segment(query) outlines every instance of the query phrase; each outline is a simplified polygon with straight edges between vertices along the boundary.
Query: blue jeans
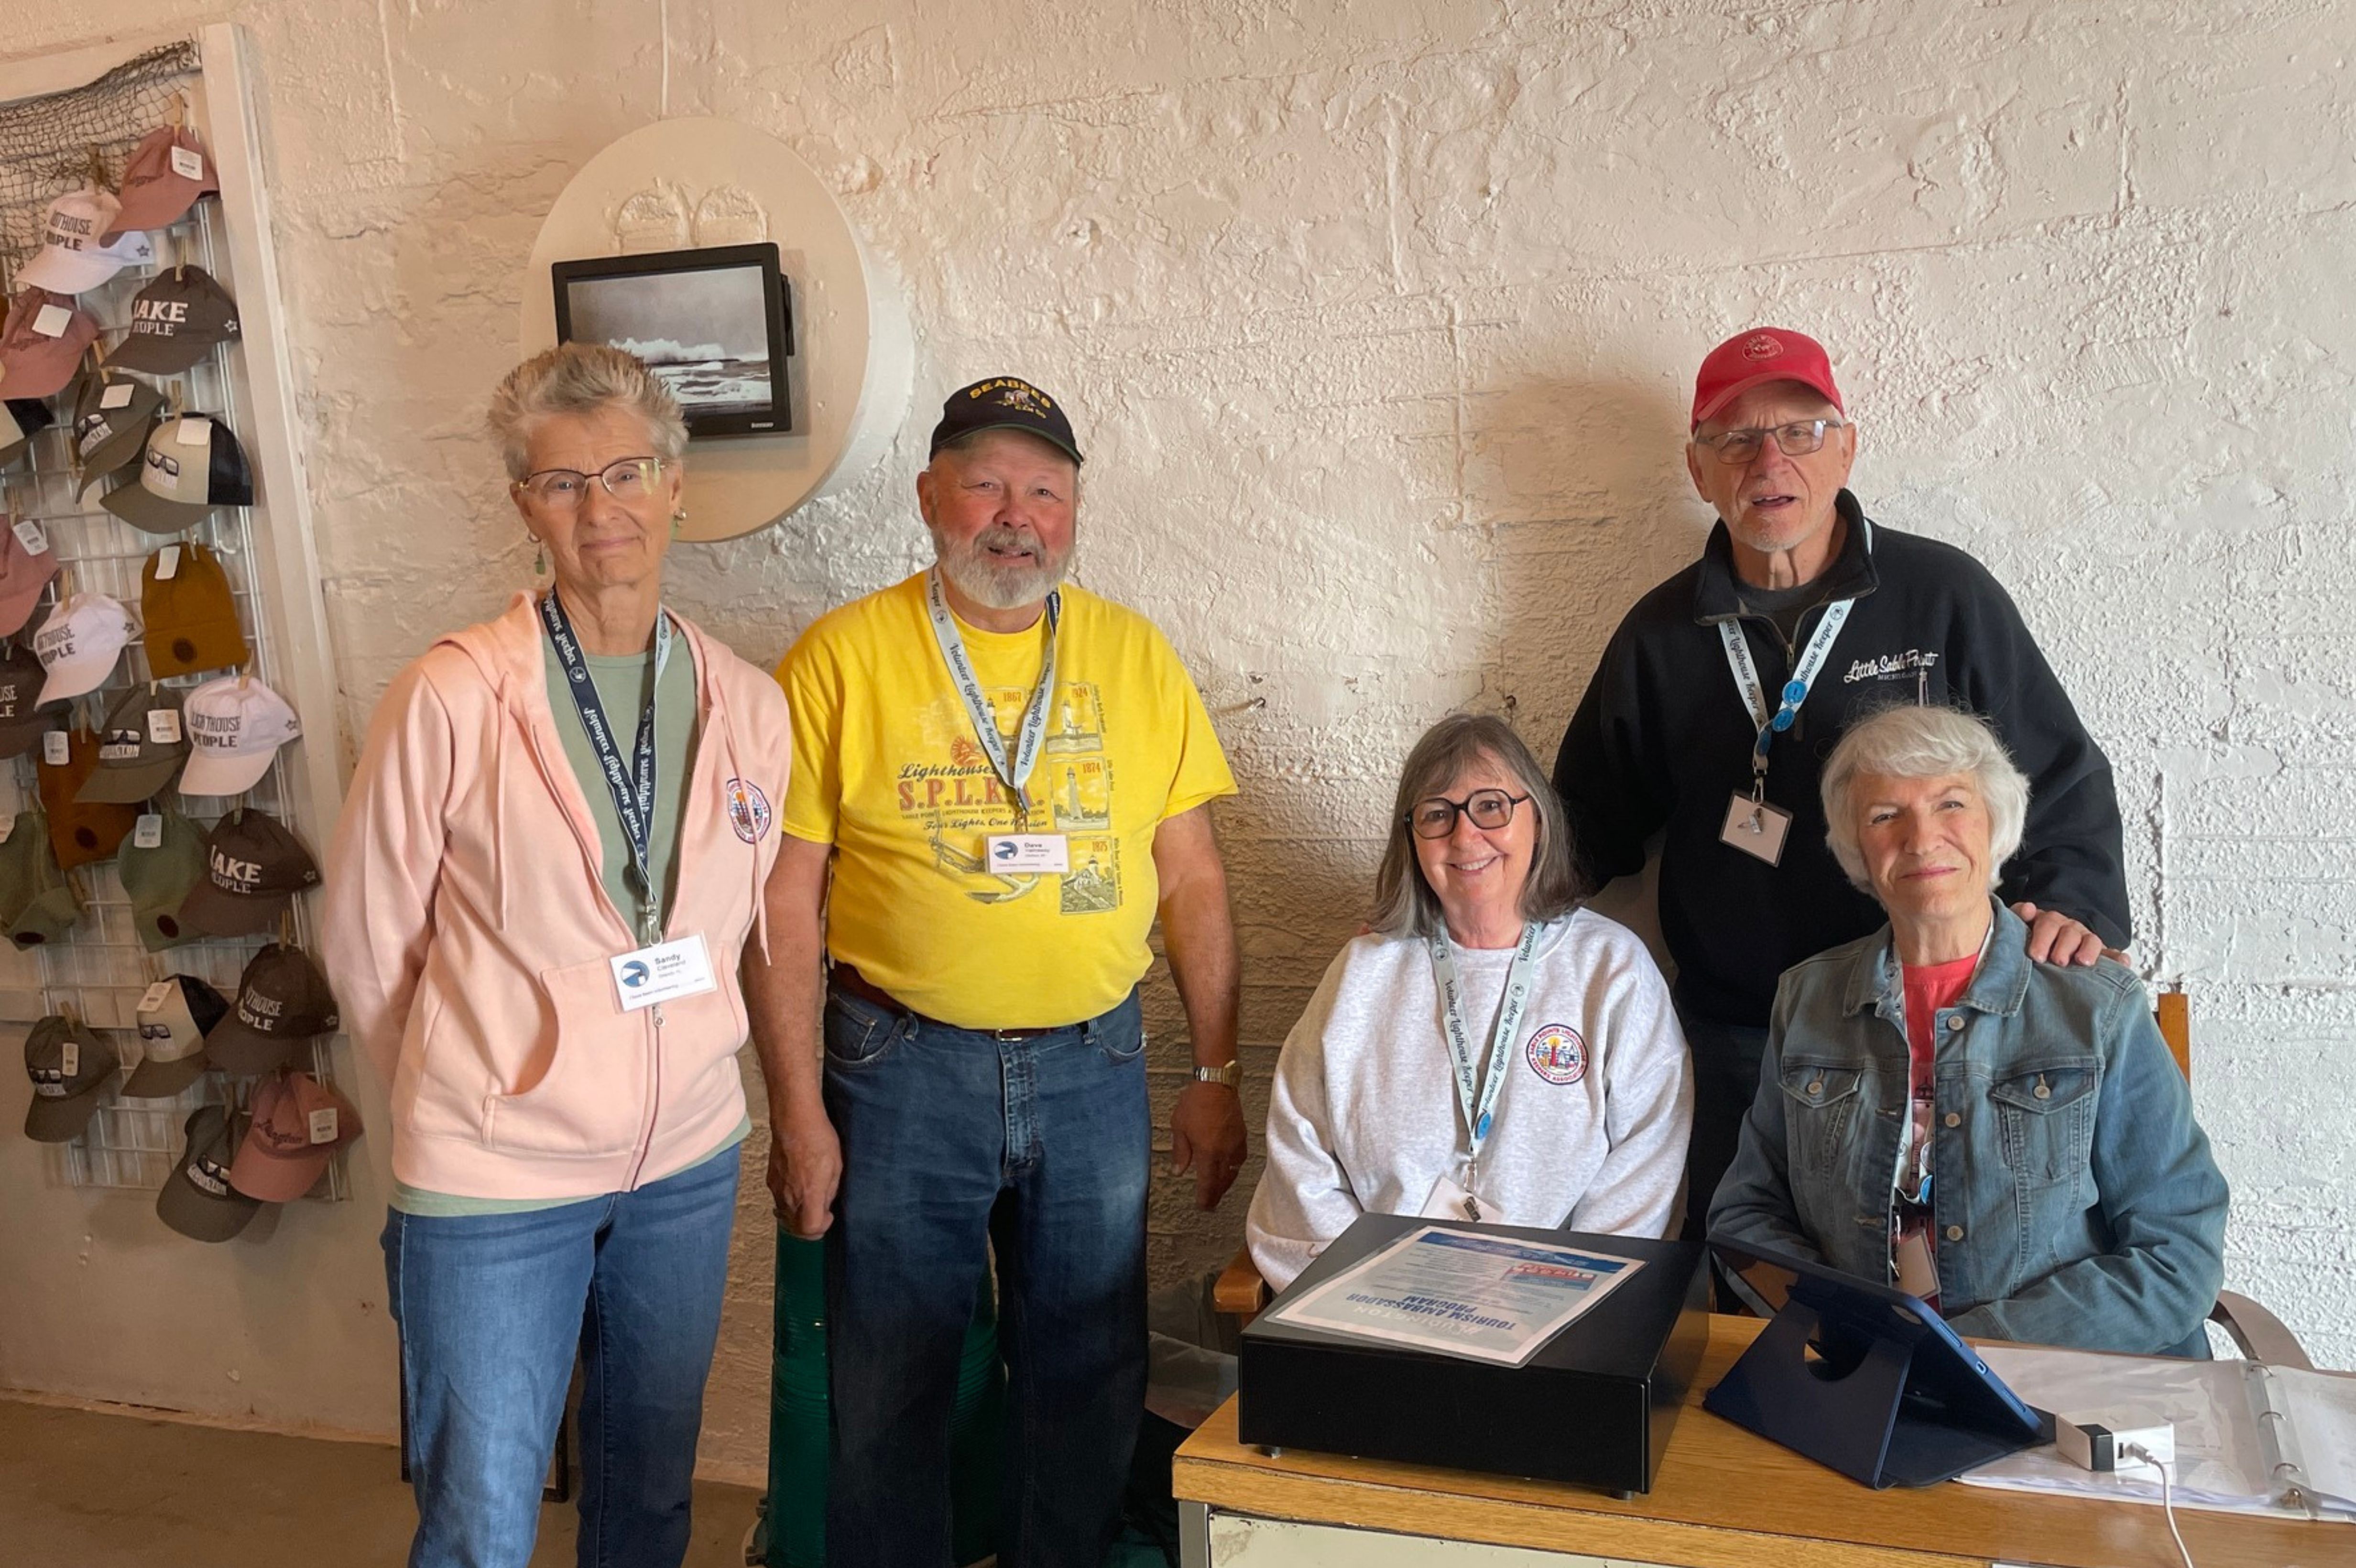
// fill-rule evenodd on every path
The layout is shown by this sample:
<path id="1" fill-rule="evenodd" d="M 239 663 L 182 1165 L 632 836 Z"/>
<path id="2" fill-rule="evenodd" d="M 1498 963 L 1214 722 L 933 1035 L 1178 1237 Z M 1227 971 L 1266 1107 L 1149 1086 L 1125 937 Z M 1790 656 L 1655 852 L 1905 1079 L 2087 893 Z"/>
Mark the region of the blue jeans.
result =
<path id="1" fill-rule="evenodd" d="M 383 1234 L 392 1314 L 401 1333 L 412 1483 L 421 1520 L 408 1559 L 411 1568 L 524 1568 L 533 1551 L 543 1487 L 578 1350 L 585 1371 L 579 1425 L 582 1478 L 578 1560 L 583 1568 L 677 1568 L 689 1546 L 691 1481 L 705 1384 L 718 1334 L 742 1147 L 638 1189 L 527 1212 L 441 1217 L 391 1212 Z"/>
<path id="2" fill-rule="evenodd" d="M 1151 1136 L 1137 998 L 1082 1024 L 1011 1041 L 915 1018 L 835 990 L 825 1007 L 825 1104 L 842 1141 L 844 1167 L 827 1258 L 834 1426 L 827 1523 L 831 1568 L 940 1568 L 950 1561 L 950 1418 L 974 1297 L 995 1253 L 1009 1380 L 998 1561 L 1002 1568 L 1096 1568 L 1114 1531 L 1143 1399 L 1146 1363 L 1144 1222 Z"/>

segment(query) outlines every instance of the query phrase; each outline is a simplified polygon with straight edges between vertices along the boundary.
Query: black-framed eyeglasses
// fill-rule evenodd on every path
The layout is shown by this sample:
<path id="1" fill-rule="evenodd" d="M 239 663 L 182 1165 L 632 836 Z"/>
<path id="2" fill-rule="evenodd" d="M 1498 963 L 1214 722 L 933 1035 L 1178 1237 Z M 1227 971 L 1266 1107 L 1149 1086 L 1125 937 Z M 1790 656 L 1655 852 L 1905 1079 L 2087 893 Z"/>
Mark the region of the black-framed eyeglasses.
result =
<path id="1" fill-rule="evenodd" d="M 1847 421 L 1831 417 L 1789 422 L 1776 427 L 1746 427 L 1725 431 L 1713 436 L 1693 436 L 1694 443 L 1712 452 L 1719 461 L 1729 465 L 1741 465 L 1757 459 L 1771 436 L 1783 455 L 1796 457 L 1810 454 L 1822 449 L 1827 432 L 1846 427 Z"/>
<path id="2" fill-rule="evenodd" d="M 593 475 L 561 467 L 537 471 L 516 482 L 516 487 L 541 505 L 559 510 L 577 509 L 594 480 L 616 501 L 626 505 L 647 499 L 651 495 L 666 464 L 660 457 L 642 456 L 619 459 Z"/>
<path id="3" fill-rule="evenodd" d="M 1512 819 L 1516 806 L 1531 799 L 1530 795 L 1515 795 L 1502 789 L 1493 788 L 1473 791 L 1461 801 L 1437 795 L 1417 802 L 1405 817 L 1415 836 L 1428 839 L 1445 838 L 1454 831 L 1459 816 L 1468 816 L 1477 827 L 1493 830 L 1505 827 Z"/>

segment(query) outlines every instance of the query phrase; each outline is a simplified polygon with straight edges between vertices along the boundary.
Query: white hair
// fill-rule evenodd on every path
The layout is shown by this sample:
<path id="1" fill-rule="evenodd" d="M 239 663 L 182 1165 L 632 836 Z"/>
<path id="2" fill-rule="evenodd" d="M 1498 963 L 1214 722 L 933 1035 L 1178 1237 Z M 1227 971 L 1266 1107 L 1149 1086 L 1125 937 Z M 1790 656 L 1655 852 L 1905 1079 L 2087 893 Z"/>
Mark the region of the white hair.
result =
<path id="1" fill-rule="evenodd" d="M 521 481 L 529 473 L 530 443 L 538 424 L 550 416 L 590 414 L 611 406 L 637 413 L 646 422 L 653 455 L 675 464 L 684 453 L 689 436 L 680 407 L 669 389 L 643 360 L 621 348 L 601 344 L 573 342 L 561 344 L 521 363 L 508 374 L 491 398 L 486 422 L 511 481 Z"/>
<path id="2" fill-rule="evenodd" d="M 1820 788 L 1830 850 L 1853 884 L 1868 893 L 1874 892 L 1859 846 L 1852 800 L 1853 786 L 1860 774 L 1918 780 L 1959 774 L 1970 776 L 1991 820 L 1987 877 L 1993 891 L 2000 869 L 2020 845 L 2029 792 L 2029 784 L 1989 724 L 1975 715 L 1945 708 L 1897 706 L 1877 712 L 1850 729 L 1836 746 L 1821 775 Z"/>

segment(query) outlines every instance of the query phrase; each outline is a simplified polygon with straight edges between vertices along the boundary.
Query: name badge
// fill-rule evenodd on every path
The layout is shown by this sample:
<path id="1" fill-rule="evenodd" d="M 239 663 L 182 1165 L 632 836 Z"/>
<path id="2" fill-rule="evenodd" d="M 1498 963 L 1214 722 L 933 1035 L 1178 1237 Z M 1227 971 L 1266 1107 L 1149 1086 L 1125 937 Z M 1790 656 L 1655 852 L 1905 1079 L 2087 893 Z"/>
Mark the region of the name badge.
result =
<path id="1" fill-rule="evenodd" d="M 1065 874 L 1069 871 L 1067 837 L 1061 834 L 991 835 L 986 840 L 986 859 L 989 870 L 1001 874 Z"/>
<path id="2" fill-rule="evenodd" d="M 1738 790 L 1732 794 L 1720 837 L 1721 841 L 1773 867 L 1779 863 L 1792 819 L 1791 814 L 1765 802 L 1754 802 L 1749 795 Z"/>
<path id="3" fill-rule="evenodd" d="M 693 933 L 675 940 L 635 950 L 609 958 L 619 1004 L 626 1013 L 669 1000 L 701 994 L 718 988 L 708 951 L 701 933 Z"/>

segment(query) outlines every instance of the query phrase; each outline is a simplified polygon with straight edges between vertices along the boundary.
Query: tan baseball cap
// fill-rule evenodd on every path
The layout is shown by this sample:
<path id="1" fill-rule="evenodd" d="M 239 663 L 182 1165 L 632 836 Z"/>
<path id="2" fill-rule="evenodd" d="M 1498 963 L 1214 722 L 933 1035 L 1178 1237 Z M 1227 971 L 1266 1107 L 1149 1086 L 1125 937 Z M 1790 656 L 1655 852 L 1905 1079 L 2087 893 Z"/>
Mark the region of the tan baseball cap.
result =
<path id="1" fill-rule="evenodd" d="M 143 1059 L 124 1082 L 121 1093 L 130 1098 L 170 1098 L 179 1093 L 206 1072 L 205 1036 L 226 1014 L 228 1004 L 220 993 L 203 980 L 186 975 L 174 975 L 151 985 L 136 1005 L 135 1016 Z"/>
<path id="2" fill-rule="evenodd" d="M 226 573 L 215 554 L 202 543 L 188 541 L 166 546 L 150 557 L 142 570 L 141 615 L 145 650 L 152 673 L 161 679 L 243 665 L 251 655 Z"/>
<path id="3" fill-rule="evenodd" d="M 252 1122 L 230 1168 L 230 1184 L 240 1192 L 265 1202 L 287 1202 L 300 1198 L 315 1185 L 335 1151 L 360 1136 L 359 1117 L 345 1098 L 306 1073 L 297 1072 L 264 1080 L 255 1089 L 252 1102 Z"/>
<path id="4" fill-rule="evenodd" d="M 194 526 L 220 507 L 248 507 L 253 504 L 252 478 L 241 446 L 226 424 L 209 415 L 186 414 L 161 421 L 148 440 L 137 483 L 116 485 L 101 500 L 104 508 L 137 528 L 158 534 L 177 533 Z"/>

